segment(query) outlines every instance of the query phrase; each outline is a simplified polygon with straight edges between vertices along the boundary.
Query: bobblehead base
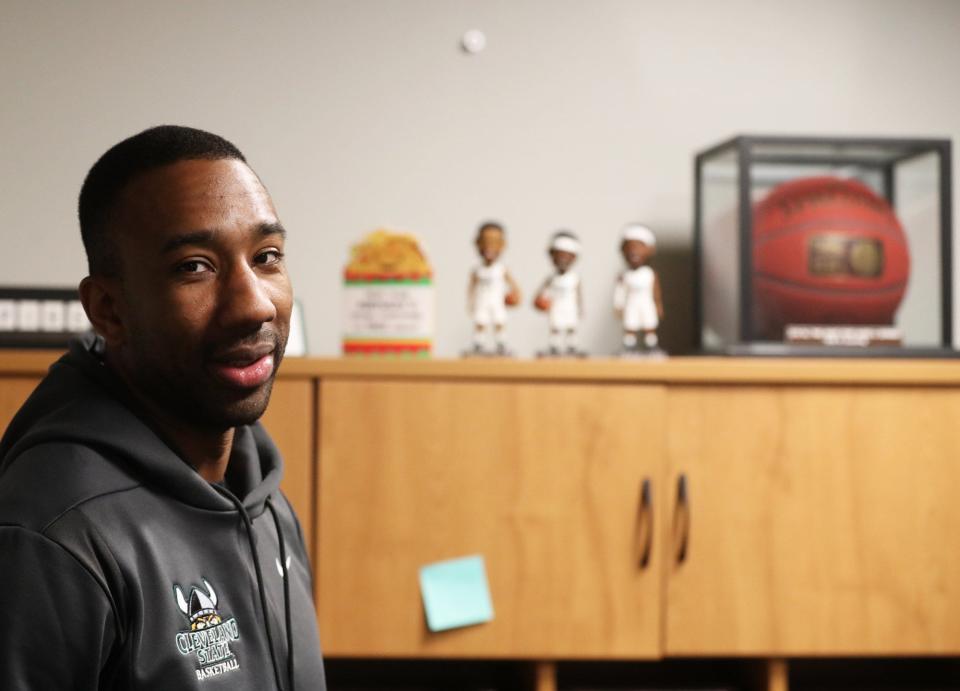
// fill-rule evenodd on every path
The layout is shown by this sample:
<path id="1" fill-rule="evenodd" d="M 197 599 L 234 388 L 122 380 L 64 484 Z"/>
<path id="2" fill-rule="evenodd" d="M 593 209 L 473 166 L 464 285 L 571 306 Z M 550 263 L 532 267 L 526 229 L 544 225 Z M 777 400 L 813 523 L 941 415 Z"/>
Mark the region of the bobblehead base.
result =
<path id="1" fill-rule="evenodd" d="M 584 359 L 589 356 L 589 352 L 575 348 L 568 348 L 562 349 L 554 347 L 550 347 L 546 349 L 537 351 L 535 356 L 539 359 Z"/>
<path id="2" fill-rule="evenodd" d="M 510 358 L 514 357 L 514 352 L 504 344 L 498 344 L 491 349 L 475 343 L 470 349 L 461 352 L 461 357 L 468 358 Z"/>
<path id="3" fill-rule="evenodd" d="M 660 347 L 656 346 L 651 348 L 642 347 L 632 348 L 623 348 L 615 353 L 615 357 L 628 360 L 663 360 L 669 357 L 667 352 Z"/>

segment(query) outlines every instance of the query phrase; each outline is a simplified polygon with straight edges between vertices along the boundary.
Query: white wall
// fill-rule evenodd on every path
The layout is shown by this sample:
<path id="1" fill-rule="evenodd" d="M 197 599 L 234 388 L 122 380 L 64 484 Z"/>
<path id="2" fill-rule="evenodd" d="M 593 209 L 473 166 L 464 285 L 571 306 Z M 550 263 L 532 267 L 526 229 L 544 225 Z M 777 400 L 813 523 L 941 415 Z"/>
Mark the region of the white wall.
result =
<path id="1" fill-rule="evenodd" d="M 674 286 L 667 300 L 675 325 L 689 322 L 688 264 L 692 219 L 692 155 L 736 133 L 890 135 L 956 138 L 960 130 L 960 40 L 960 2 L 945 0 L 684 1 L 606 0 L 383 0 L 301 3 L 227 2 L 42 2 L 3 0 L 0 4 L 0 143 L 0 211 L 5 253 L 0 284 L 74 285 L 85 272 L 74 204 L 85 171 L 106 148 L 125 136 L 160 122 L 187 124 L 217 131 L 238 143 L 270 189 L 289 233 L 289 260 L 297 293 L 306 306 L 311 353 L 338 353 L 340 271 L 350 243 L 384 223 L 420 234 L 435 266 L 438 287 L 438 355 L 453 356 L 469 340 L 470 324 L 464 308 L 466 274 L 475 260 L 471 240 L 477 222 L 490 216 L 505 221 L 509 235 L 508 262 L 529 294 L 550 269 L 543 249 L 550 232 L 564 226 L 582 235 L 586 249 L 581 264 L 587 299 L 586 343 L 597 353 L 614 349 L 618 330 L 608 311 L 611 277 L 619 267 L 616 233 L 625 220 L 644 219 L 657 230 Z M 526 306 L 510 323 L 514 344 L 527 355 L 544 342 L 545 320 Z M 459 36 L 469 27 L 485 30 L 489 46 L 476 57 L 458 51 Z"/>

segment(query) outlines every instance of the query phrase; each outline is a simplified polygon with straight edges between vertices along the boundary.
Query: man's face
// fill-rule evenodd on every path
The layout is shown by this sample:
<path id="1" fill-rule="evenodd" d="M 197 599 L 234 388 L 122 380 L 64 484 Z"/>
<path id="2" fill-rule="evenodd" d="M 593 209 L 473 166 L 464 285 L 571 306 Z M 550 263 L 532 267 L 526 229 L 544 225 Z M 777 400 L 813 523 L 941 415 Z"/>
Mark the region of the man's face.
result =
<path id="1" fill-rule="evenodd" d="M 120 267 L 118 312 L 123 328 L 115 347 L 126 377 L 140 397 L 191 425 L 217 429 L 252 423 L 265 409 L 288 336 L 292 293 L 283 257 L 284 235 L 269 195 L 251 169 L 239 160 L 185 160 L 137 176 L 121 194 L 110 229 L 115 239 Z"/>
<path id="2" fill-rule="evenodd" d="M 477 238 L 476 242 L 479 253 L 483 259 L 487 264 L 491 264 L 497 260 L 503 251 L 505 244 L 504 234 L 500 229 L 493 227 L 488 227 L 481 230 Z"/>
<path id="3" fill-rule="evenodd" d="M 624 259 L 631 269 L 636 269 L 648 263 L 654 253 L 654 248 L 639 240 L 624 240 L 621 248 Z"/>

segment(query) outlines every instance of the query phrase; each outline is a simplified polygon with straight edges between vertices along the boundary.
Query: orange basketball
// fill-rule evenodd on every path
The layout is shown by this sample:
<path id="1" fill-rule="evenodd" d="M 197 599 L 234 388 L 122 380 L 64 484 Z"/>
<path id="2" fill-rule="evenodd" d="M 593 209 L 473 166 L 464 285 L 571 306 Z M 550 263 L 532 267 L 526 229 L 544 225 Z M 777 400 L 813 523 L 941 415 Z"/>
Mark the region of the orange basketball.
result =
<path id="1" fill-rule="evenodd" d="M 910 265 L 907 238 L 889 203 L 860 182 L 830 177 L 813 177 L 790 181 L 775 188 L 753 208 L 753 271 L 754 323 L 758 334 L 779 340 L 787 324 L 859 324 L 890 325 L 907 287 Z"/>
<path id="2" fill-rule="evenodd" d="M 512 307 L 518 305 L 520 301 L 520 294 L 516 291 L 511 291 L 506 294 L 504 299 L 505 305 Z"/>
<path id="3" fill-rule="evenodd" d="M 535 298 L 534 303 L 534 307 L 538 310 L 542 311 L 546 311 L 550 309 L 551 303 L 550 298 L 546 295 L 541 293 Z"/>

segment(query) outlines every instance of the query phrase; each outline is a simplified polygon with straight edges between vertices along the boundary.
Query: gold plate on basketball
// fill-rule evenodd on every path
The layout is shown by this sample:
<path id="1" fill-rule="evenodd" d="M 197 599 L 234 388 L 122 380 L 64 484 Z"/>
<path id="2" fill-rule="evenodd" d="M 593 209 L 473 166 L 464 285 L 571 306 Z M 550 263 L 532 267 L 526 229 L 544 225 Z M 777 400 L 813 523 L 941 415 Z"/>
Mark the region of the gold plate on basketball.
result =
<path id="1" fill-rule="evenodd" d="M 841 234 L 828 232 L 819 236 L 811 238 L 808 244 L 808 274 L 812 276 L 831 277 L 878 278 L 884 273 L 884 247 L 882 241 L 874 238 L 848 238 Z"/>

